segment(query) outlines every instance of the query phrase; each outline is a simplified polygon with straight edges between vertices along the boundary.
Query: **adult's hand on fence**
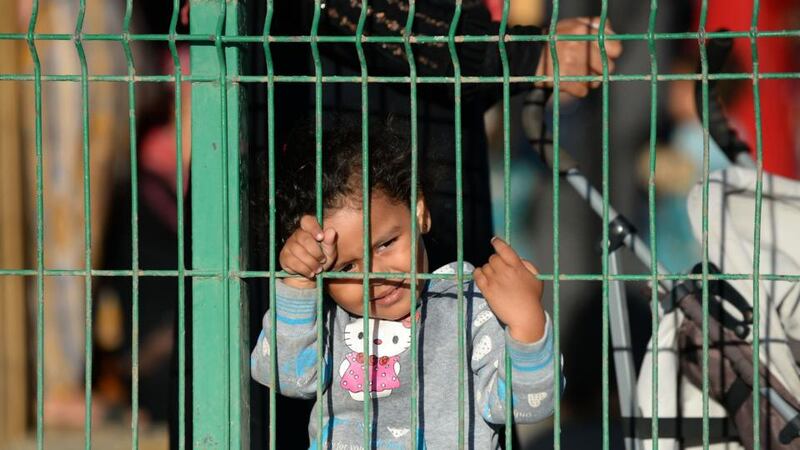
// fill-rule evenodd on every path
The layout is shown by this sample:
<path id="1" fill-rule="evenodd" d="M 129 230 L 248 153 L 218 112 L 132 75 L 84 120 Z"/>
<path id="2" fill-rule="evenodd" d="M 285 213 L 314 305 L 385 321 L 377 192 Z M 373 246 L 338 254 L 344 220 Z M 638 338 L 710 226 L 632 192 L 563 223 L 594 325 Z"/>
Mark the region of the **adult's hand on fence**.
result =
<path id="1" fill-rule="evenodd" d="M 558 57 L 560 76 L 573 76 L 602 75 L 602 60 L 599 46 L 597 40 L 587 41 L 575 41 L 559 40 L 556 44 L 556 50 Z M 600 27 L 600 17 L 581 17 L 560 20 L 556 25 L 556 35 L 568 34 L 573 35 L 596 35 Z M 601 82 L 560 81 L 560 90 L 577 97 L 583 97 L 587 95 L 590 88 L 596 88 Z M 615 65 L 614 61 L 622 54 L 622 45 L 620 41 L 612 40 L 605 40 L 605 46 L 608 58 L 608 64 L 609 72 L 613 72 Z M 542 51 L 536 75 L 554 76 L 553 63 L 549 48 L 545 47 Z M 606 19 L 605 30 L 606 35 L 614 34 L 610 21 Z M 551 81 L 537 83 L 538 86 L 553 86 Z"/>
<path id="2" fill-rule="evenodd" d="M 281 266 L 285 271 L 294 274 L 300 275 L 305 278 L 288 278 L 284 280 L 287 285 L 300 288 L 312 288 L 316 286 L 315 277 L 324 270 L 328 270 L 333 264 L 337 257 L 337 250 L 336 246 L 337 234 L 333 228 L 323 229 L 313 215 L 306 215 L 301 218 L 299 228 L 289 237 L 281 250 L 279 258 Z"/>
<path id="3" fill-rule="evenodd" d="M 538 341 L 545 332 L 545 317 L 541 302 L 543 283 L 535 276 L 539 272 L 530 262 L 520 258 L 513 248 L 501 239 L 495 237 L 491 240 L 496 253 L 489 258 L 489 262 L 473 272 L 475 283 L 481 291 L 490 307 L 499 320 L 507 326 L 511 336 L 518 341 L 528 343 Z"/>

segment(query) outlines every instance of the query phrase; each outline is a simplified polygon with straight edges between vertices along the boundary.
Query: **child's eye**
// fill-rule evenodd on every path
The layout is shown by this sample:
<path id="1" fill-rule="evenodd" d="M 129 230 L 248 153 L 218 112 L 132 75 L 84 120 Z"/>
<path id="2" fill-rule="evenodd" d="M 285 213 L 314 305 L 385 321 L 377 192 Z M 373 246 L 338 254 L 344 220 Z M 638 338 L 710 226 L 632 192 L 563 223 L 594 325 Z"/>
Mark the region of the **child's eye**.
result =
<path id="1" fill-rule="evenodd" d="M 382 250 L 389 247 L 390 246 L 398 239 L 396 237 L 382 243 L 378 246 L 378 250 Z"/>
<path id="2" fill-rule="evenodd" d="M 341 272 L 348 272 L 352 271 L 355 267 L 356 266 L 352 263 L 348 263 L 340 267 L 339 270 Z"/>

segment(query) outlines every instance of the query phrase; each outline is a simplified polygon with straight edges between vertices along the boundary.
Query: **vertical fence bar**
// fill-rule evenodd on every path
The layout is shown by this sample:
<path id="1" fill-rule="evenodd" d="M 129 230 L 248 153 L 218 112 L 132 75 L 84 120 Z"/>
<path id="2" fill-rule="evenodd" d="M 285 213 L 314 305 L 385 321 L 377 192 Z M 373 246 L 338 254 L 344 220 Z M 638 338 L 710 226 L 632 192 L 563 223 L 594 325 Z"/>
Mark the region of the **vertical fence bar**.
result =
<path id="1" fill-rule="evenodd" d="M 553 318 L 552 322 L 554 337 L 553 342 L 555 355 L 561 355 L 560 346 L 560 237 L 559 233 L 560 215 L 560 95 L 560 71 L 557 47 L 556 25 L 559 15 L 559 0 L 553 0 L 550 24 L 547 41 L 553 68 L 553 132 L 552 136 L 553 146 L 552 182 L 553 186 Z M 560 361 L 553 364 L 555 385 L 554 394 L 554 417 L 553 444 L 554 450 L 561 450 L 561 412 L 560 405 L 562 382 Z"/>
<path id="2" fill-rule="evenodd" d="M 368 0 L 362 0 L 360 13 L 355 36 L 355 43 L 360 67 L 362 138 L 362 170 L 363 252 L 363 313 L 363 327 L 364 331 L 363 352 L 369 360 L 370 350 L 369 301 L 369 274 L 372 270 L 371 263 L 370 208 L 369 163 L 369 113 L 367 68 L 363 45 L 363 32 L 368 10 Z M 363 408 L 364 422 L 363 445 L 364 449 L 371 449 L 372 427 L 371 412 L 371 393 L 369 368 L 370 364 L 364 364 L 363 377 L 364 382 L 362 391 L 364 401 Z"/>
<path id="3" fill-rule="evenodd" d="M 43 420 L 44 408 L 44 381 L 43 377 L 44 367 L 44 224 L 43 189 L 42 115 L 42 86 L 41 65 L 34 37 L 39 11 L 39 0 L 33 0 L 26 38 L 26 43 L 33 63 L 34 81 L 35 142 L 36 226 L 36 342 L 36 432 L 37 450 L 44 450 L 44 424 Z"/>
<path id="4" fill-rule="evenodd" d="M 234 45 L 222 46 L 222 36 L 239 36 L 243 30 L 244 22 L 243 17 L 244 11 L 239 2 L 231 2 L 228 6 L 222 8 L 224 16 L 219 18 L 216 47 L 221 66 L 224 70 L 220 72 L 222 127 L 224 145 L 223 150 L 224 204 L 227 216 L 226 227 L 226 242 L 224 248 L 228 319 L 228 338 L 229 402 L 230 426 L 228 446 L 232 448 L 249 448 L 249 400 L 245 393 L 249 392 L 249 335 L 247 299 L 241 278 L 234 275 L 240 272 L 243 264 L 247 264 L 247 252 L 242 250 L 242 243 L 247 243 L 247 215 L 243 212 L 248 210 L 247 194 L 242 191 L 240 181 L 246 174 L 246 165 L 242 165 L 242 156 L 247 150 L 242 90 L 237 80 L 227 81 L 228 74 L 237 77 L 241 71 L 241 47 Z M 227 5 L 227 0 L 220 0 Z"/>
<path id="5" fill-rule="evenodd" d="M 275 301 L 276 244 L 275 189 L 275 129 L 274 92 L 275 88 L 274 79 L 274 66 L 269 39 L 274 9 L 273 0 L 267 0 L 267 6 L 265 14 L 263 37 L 263 47 L 267 72 L 267 112 L 268 188 L 268 225 L 269 241 L 268 258 L 269 280 L 269 319 L 272 324 L 277 324 Z M 269 404 L 269 449 L 273 450 L 277 449 L 276 416 L 277 411 L 276 402 L 277 371 L 270 370 Z M 276 346 L 277 338 L 277 326 L 272 326 L 270 332 L 270 367 L 278 367 Z"/>
<path id="6" fill-rule="evenodd" d="M 84 246 L 84 261 L 85 271 L 84 278 L 85 300 L 85 419 L 84 427 L 85 431 L 85 446 L 87 450 L 91 448 L 92 391 L 92 331 L 93 327 L 92 318 L 92 258 L 91 241 L 92 237 L 91 216 L 91 174 L 89 134 L 89 87 L 87 62 L 82 40 L 83 28 L 86 6 L 86 0 L 80 0 L 73 39 L 80 65 L 81 78 L 82 128 L 83 184 Z"/>
<path id="7" fill-rule="evenodd" d="M 410 255 L 410 284 L 411 308 L 410 312 L 411 322 L 411 359 L 412 363 L 411 376 L 410 423 L 412 449 L 416 450 L 419 446 L 418 415 L 418 368 L 417 349 L 418 343 L 416 314 L 417 310 L 417 269 L 417 230 L 418 175 L 418 138 L 417 97 L 417 76 L 416 65 L 410 40 L 413 33 L 413 25 L 416 12 L 416 0 L 409 0 L 409 8 L 403 36 L 404 40 L 404 47 L 409 67 L 410 85 L 410 114 L 411 122 L 410 126 L 411 168 L 411 188 L 410 209 L 412 213 L 410 219 L 411 232 Z"/>
<path id="8" fill-rule="evenodd" d="M 220 141 L 221 164 L 219 168 L 221 181 L 221 206 L 223 217 L 221 231 L 222 231 L 221 254 L 216 256 L 221 256 L 222 282 L 222 315 L 224 322 L 221 327 L 225 341 L 225 356 L 218 367 L 224 368 L 228 391 L 223 398 L 220 406 L 225 409 L 229 423 L 233 421 L 231 414 L 232 388 L 236 383 L 231 376 L 230 354 L 229 339 L 231 331 L 229 326 L 231 318 L 230 311 L 231 296 L 229 291 L 230 281 L 230 249 L 229 244 L 230 234 L 229 201 L 228 168 L 229 147 L 227 139 L 228 117 L 228 108 L 226 92 L 227 88 L 227 74 L 225 56 L 225 51 L 223 47 L 221 37 L 224 33 L 227 10 L 227 0 L 219 0 L 219 11 L 217 15 L 214 33 L 214 47 L 217 60 L 218 89 L 219 95 L 217 106 L 219 111 L 220 129 Z M 232 440 L 230 425 L 220 424 L 223 428 L 224 438 L 224 444 Z M 199 387 L 194 385 L 194 390 Z"/>
<path id="9" fill-rule="evenodd" d="M 131 271 L 132 318 L 131 345 L 132 356 L 131 365 L 131 404 L 132 412 L 131 419 L 132 449 L 137 450 L 139 446 L 139 326 L 139 245 L 138 212 L 138 167 L 135 92 L 135 80 L 136 71 L 130 44 L 130 27 L 133 10 L 133 0 L 126 0 L 126 7 L 123 22 L 123 37 L 122 44 L 127 64 L 128 80 L 128 117 L 130 156 L 131 214 Z M 179 428 L 179 439 L 183 438 L 182 428 Z M 183 398 L 179 393 L 179 405 Z M 179 356 L 179 362 L 183 358 Z"/>
<path id="10" fill-rule="evenodd" d="M 246 313 L 242 305 L 241 280 L 232 276 L 240 267 L 240 216 L 239 175 L 242 137 L 240 123 L 239 83 L 228 81 L 227 76 L 237 77 L 239 72 L 239 51 L 236 46 L 224 47 L 222 37 L 237 35 L 241 24 L 239 4 L 235 2 L 191 0 L 191 33 L 212 37 L 214 45 L 194 45 L 191 49 L 192 74 L 215 77 L 215 82 L 192 82 L 192 269 L 216 272 L 219 276 L 192 279 L 193 296 L 192 301 L 192 356 L 193 372 L 204 376 L 193 378 L 193 447 L 207 448 L 247 446 L 248 421 L 241 419 L 247 415 L 248 403 L 242 396 L 249 379 L 241 375 L 247 363 L 243 350 L 247 345 Z M 209 366 L 220 370 L 206 370 Z"/>
<path id="11" fill-rule="evenodd" d="M 657 338 L 659 333 L 659 319 L 660 307 L 658 299 L 659 284 L 658 279 L 658 273 L 656 213 L 656 187 L 655 183 L 657 130 L 658 92 L 658 71 L 656 49 L 655 30 L 658 7 L 658 0 L 651 0 L 648 27 L 647 38 L 651 72 L 650 93 L 651 98 L 650 107 L 649 173 L 648 178 L 648 212 L 650 235 L 651 258 L 650 262 L 651 276 L 651 322 L 652 332 L 651 336 L 653 365 L 651 381 L 651 399 L 652 403 L 651 416 L 651 426 L 652 446 L 653 450 L 658 450 L 659 421 L 658 416 L 658 361 L 659 343 Z M 637 434 L 634 426 L 634 439 Z"/>
<path id="12" fill-rule="evenodd" d="M 225 146 L 221 124 L 220 102 L 226 98 L 221 93 L 224 83 L 192 83 L 192 267 L 196 270 L 224 271 L 223 250 L 226 240 L 222 232 L 226 216 L 221 193 L 224 182 L 222 170 Z M 192 279 L 192 357 L 193 373 L 200 373 L 206 366 L 218 369 L 203 371 L 204 377 L 193 377 L 192 408 L 193 446 L 208 447 L 221 446 L 228 441 L 228 389 L 221 388 L 229 385 L 227 366 L 227 322 L 226 305 L 223 301 L 225 284 L 221 277 Z M 192 33 L 216 36 L 218 18 L 222 13 L 219 2 L 193 0 L 191 4 L 191 18 L 190 25 Z M 220 66 L 215 47 L 192 45 L 191 50 L 192 75 L 218 76 L 225 69 Z"/>
<path id="13" fill-rule="evenodd" d="M 247 230 L 248 217 L 246 213 L 249 207 L 247 192 L 241 189 L 241 180 L 247 177 L 247 166 L 241 162 L 246 161 L 247 135 L 243 90 L 236 80 L 224 84 L 225 105 L 230 105 L 225 116 L 228 125 L 223 129 L 228 150 L 226 165 L 227 209 L 229 228 L 227 244 L 228 252 L 226 273 L 228 285 L 229 309 L 229 366 L 231 383 L 230 388 L 231 439 L 230 448 L 250 448 L 249 393 L 250 380 L 249 373 L 249 316 L 247 294 L 243 280 L 237 275 L 247 263 L 247 251 L 242 250 L 248 241 Z M 230 2 L 225 21 L 225 35 L 238 37 L 244 26 L 243 14 L 244 10 L 239 2 Z M 242 60 L 240 46 L 231 45 L 224 48 L 225 55 L 226 73 L 237 77 L 241 72 Z"/>
<path id="14" fill-rule="evenodd" d="M 502 93 L 503 148 L 503 198 L 504 204 L 503 213 L 503 230 L 504 238 L 507 243 L 511 244 L 511 215 L 510 198 L 511 194 L 510 171 L 511 158 L 510 147 L 510 104 L 509 65 L 505 42 L 510 0 L 503 0 L 502 16 L 498 34 L 498 42 L 502 71 L 503 82 Z M 510 375 L 510 366 L 506 366 L 506 373 Z M 507 386 L 510 386 L 510 381 L 507 380 Z M 508 394 L 507 399 L 512 398 Z"/>
<path id="15" fill-rule="evenodd" d="M 511 178 L 510 169 L 511 163 L 510 140 L 510 104 L 509 65 L 505 42 L 510 2 L 509 0 L 503 0 L 502 16 L 498 33 L 498 45 L 501 62 L 503 82 L 502 91 L 503 152 L 503 181 L 504 223 L 503 232 L 505 241 L 511 245 L 511 209 L 510 205 L 511 193 Z M 505 382 L 506 387 L 504 400 L 505 418 L 505 448 L 509 450 L 513 448 L 513 403 L 512 368 L 510 354 L 507 346 L 504 342 L 505 348 L 504 354 Z"/>
<path id="16" fill-rule="evenodd" d="M 323 222 L 322 149 L 323 126 L 322 121 L 322 70 L 318 44 L 319 22 L 322 8 L 320 0 L 315 0 L 311 32 L 311 46 L 315 77 L 314 84 L 315 112 L 315 164 L 316 218 L 322 228 Z M 323 400 L 323 382 L 325 378 L 324 357 L 324 337 L 323 333 L 324 325 L 323 293 L 324 281 L 322 276 L 317 276 L 316 281 L 316 299 L 317 321 L 316 337 L 317 351 L 317 373 L 316 402 L 321 405 Z M 323 449 L 323 408 L 319 407 L 316 419 L 317 423 L 317 437 L 316 448 Z M 364 378 L 365 386 L 369 383 L 369 378 Z"/>
<path id="17" fill-rule="evenodd" d="M 609 78 L 607 52 L 605 46 L 605 29 L 608 9 L 606 0 L 602 0 L 599 28 L 597 36 L 602 65 L 602 117 L 601 121 L 602 129 L 602 195 L 603 199 L 602 222 L 602 271 L 603 275 L 602 286 L 602 393 L 603 411 L 602 415 L 603 449 L 608 450 L 610 445 L 610 434 L 609 373 L 610 369 L 609 364 L 609 248 L 609 185 L 610 181 L 609 172 L 610 155 L 609 142 L 609 93 L 608 88 Z"/>
<path id="18" fill-rule="evenodd" d="M 465 399 L 464 394 L 466 350 L 465 339 L 465 313 L 463 297 L 463 192 L 462 168 L 461 103 L 461 69 L 455 43 L 458 24 L 462 9 L 462 0 L 455 0 L 455 8 L 448 35 L 448 46 L 453 66 L 454 88 L 454 118 L 456 181 L 456 202 L 457 226 L 456 237 L 457 259 L 457 274 L 458 326 L 459 332 L 457 337 L 459 350 L 458 379 L 458 448 L 464 448 L 465 420 Z"/>
<path id="19" fill-rule="evenodd" d="M 178 381 L 177 405 L 178 417 L 178 446 L 181 450 L 185 448 L 185 373 L 185 289 L 184 214 L 183 151 L 182 132 L 183 128 L 182 111 L 182 66 L 176 43 L 176 30 L 180 5 L 178 0 L 173 0 L 169 31 L 169 48 L 174 66 L 175 84 L 174 90 L 175 102 L 174 116 L 176 125 L 176 134 L 175 138 L 176 148 L 176 184 L 177 238 L 178 301 L 177 321 Z"/>
<path id="20" fill-rule="evenodd" d="M 760 276 L 761 226 L 761 218 L 763 194 L 763 150 L 759 82 L 759 61 L 756 35 L 758 27 L 760 0 L 754 0 L 753 4 L 750 31 L 750 41 L 752 57 L 753 75 L 752 81 L 756 140 L 756 187 L 754 221 L 754 235 L 753 268 L 752 280 L 753 284 L 753 367 L 757 370 L 753 370 L 753 448 L 761 448 L 760 385 L 760 330 L 761 323 L 760 308 Z"/>
<path id="21" fill-rule="evenodd" d="M 702 0 L 698 32 L 698 39 L 701 67 L 702 108 L 701 115 L 703 134 L 702 200 L 702 237 L 701 241 L 702 271 L 702 371 L 702 441 L 704 449 L 709 447 L 709 379 L 708 356 L 709 349 L 708 334 L 709 295 L 708 286 L 709 262 L 708 239 L 709 165 L 709 117 L 708 104 L 709 100 L 708 87 L 708 65 L 705 38 L 708 5 L 707 0 Z"/>

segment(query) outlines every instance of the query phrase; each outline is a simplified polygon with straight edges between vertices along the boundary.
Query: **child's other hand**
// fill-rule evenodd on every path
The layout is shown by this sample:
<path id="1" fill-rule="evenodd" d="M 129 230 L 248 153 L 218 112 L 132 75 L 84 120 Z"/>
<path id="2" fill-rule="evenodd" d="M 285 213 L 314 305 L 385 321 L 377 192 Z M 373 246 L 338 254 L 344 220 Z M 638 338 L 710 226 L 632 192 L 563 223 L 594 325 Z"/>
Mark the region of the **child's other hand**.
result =
<path id="1" fill-rule="evenodd" d="M 499 238 L 494 237 L 492 243 L 496 253 L 490 257 L 489 262 L 473 272 L 473 278 L 497 318 L 508 327 L 510 335 L 518 341 L 527 343 L 539 340 L 545 332 L 545 316 L 541 304 L 541 298 L 544 284 L 535 276 L 539 271 L 529 262 L 520 258 L 513 248 Z"/>
<path id="2" fill-rule="evenodd" d="M 323 230 L 314 216 L 306 215 L 301 218 L 299 228 L 289 237 L 281 250 L 279 258 L 281 266 L 285 271 L 294 274 L 301 275 L 306 279 L 290 278 L 283 279 L 287 285 L 300 288 L 312 288 L 316 286 L 315 277 L 324 270 L 328 270 L 336 260 L 337 254 L 336 244 L 337 234 L 335 230 L 331 228 Z"/>

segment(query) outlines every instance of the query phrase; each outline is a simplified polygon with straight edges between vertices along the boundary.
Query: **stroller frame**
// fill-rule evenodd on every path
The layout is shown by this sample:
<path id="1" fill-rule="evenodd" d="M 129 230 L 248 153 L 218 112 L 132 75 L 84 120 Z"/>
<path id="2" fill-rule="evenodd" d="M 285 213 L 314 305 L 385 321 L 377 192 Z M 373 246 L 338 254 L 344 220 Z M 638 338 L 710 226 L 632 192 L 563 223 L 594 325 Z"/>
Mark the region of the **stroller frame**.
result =
<path id="1" fill-rule="evenodd" d="M 641 450 L 649 428 L 650 421 L 644 419 L 637 407 L 636 391 L 637 373 L 633 357 L 627 300 L 623 280 L 610 280 L 609 285 L 609 319 L 611 340 L 621 416 L 623 420 L 625 450 Z M 608 274 L 612 276 L 621 274 L 621 249 L 627 247 L 647 268 L 656 263 L 658 273 L 669 273 L 659 261 L 654 261 L 649 248 L 637 233 L 635 227 L 622 215 L 608 205 L 608 242 L 599 244 L 608 246 Z M 525 100 L 522 113 L 523 128 L 529 140 L 546 165 L 552 169 L 555 149 L 544 120 L 546 107 L 552 93 L 550 89 L 537 88 L 530 92 Z M 729 127 L 718 101 L 715 86 L 710 82 L 710 101 L 712 123 L 709 128 L 710 134 L 733 164 L 751 169 L 756 167 L 749 153 L 747 145 L 740 141 Z M 576 161 L 565 152 L 559 148 L 559 176 L 569 183 L 598 216 L 603 218 L 603 197 L 580 170 Z M 770 387 L 761 387 L 760 392 L 771 405 L 787 422 L 786 430 L 793 436 L 800 437 L 800 413 Z M 681 292 L 680 286 L 667 280 L 659 280 L 659 317 L 676 308 Z M 710 42 L 708 46 L 709 65 L 712 70 L 718 71 L 724 63 L 732 44 L 730 39 L 717 39 Z M 696 100 L 700 101 L 700 90 L 696 89 Z"/>

